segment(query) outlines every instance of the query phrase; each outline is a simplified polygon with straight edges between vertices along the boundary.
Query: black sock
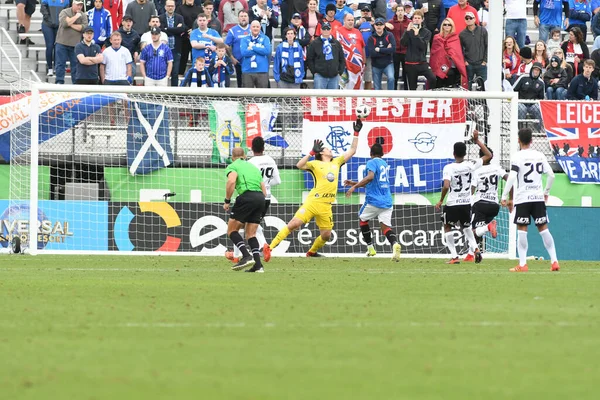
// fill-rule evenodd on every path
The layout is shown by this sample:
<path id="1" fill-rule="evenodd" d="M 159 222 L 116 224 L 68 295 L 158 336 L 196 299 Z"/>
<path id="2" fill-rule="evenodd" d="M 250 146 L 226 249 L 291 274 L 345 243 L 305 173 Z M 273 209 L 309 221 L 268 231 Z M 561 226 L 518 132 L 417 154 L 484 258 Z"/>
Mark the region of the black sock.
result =
<path id="1" fill-rule="evenodd" d="M 229 236 L 234 245 L 239 249 L 243 256 L 244 257 L 248 257 L 251 255 L 248 251 L 244 241 L 242 237 L 239 233 L 238 231 L 233 231 Z"/>
<path id="2" fill-rule="evenodd" d="M 253 237 L 248 239 L 248 243 L 251 249 L 252 254 L 257 266 L 260 266 L 261 264 L 260 254 L 259 249 L 259 243 L 257 237 Z"/>
<path id="3" fill-rule="evenodd" d="M 397 242 L 397 238 L 394 232 L 390 229 L 388 229 L 385 233 L 385 235 L 389 242 L 392 246 Z"/>
<path id="4" fill-rule="evenodd" d="M 369 224 L 362 224 L 361 222 L 360 227 L 363 237 L 364 240 L 367 245 L 372 245 L 372 236 Z"/>

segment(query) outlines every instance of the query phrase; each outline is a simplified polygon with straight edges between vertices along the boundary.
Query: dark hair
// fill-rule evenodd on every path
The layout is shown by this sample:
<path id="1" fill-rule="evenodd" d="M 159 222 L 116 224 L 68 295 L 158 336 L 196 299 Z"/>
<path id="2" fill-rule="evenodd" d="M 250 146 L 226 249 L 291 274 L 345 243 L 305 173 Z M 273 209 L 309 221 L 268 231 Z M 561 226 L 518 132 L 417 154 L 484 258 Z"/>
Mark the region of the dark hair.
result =
<path id="1" fill-rule="evenodd" d="M 241 13 L 245 13 L 245 14 L 249 15 L 248 10 L 244 9 L 242 9 L 237 13 L 239 14 L 237 14 L 239 18 L 239 16 Z"/>
<path id="2" fill-rule="evenodd" d="M 217 43 L 216 45 L 216 49 L 220 49 L 222 48 L 227 49 L 227 45 L 224 44 L 226 43 Z"/>
<path id="3" fill-rule="evenodd" d="M 532 139 L 532 130 L 529 128 L 523 128 L 519 130 L 518 135 L 519 140 L 522 144 L 527 145 L 531 143 Z"/>
<path id="4" fill-rule="evenodd" d="M 466 144 L 463 142 L 456 142 L 454 145 L 454 156 L 457 157 L 465 157 L 466 155 Z"/>
<path id="5" fill-rule="evenodd" d="M 370 151 L 371 156 L 378 157 L 382 157 L 383 155 L 383 148 L 381 144 L 377 143 L 376 143 L 372 145 Z"/>
<path id="6" fill-rule="evenodd" d="M 149 22 L 153 19 L 155 19 L 153 18 L 159 19 L 159 16 L 157 15 L 151 15 L 149 18 L 148 22 Z"/>
<path id="7" fill-rule="evenodd" d="M 295 28 L 290 27 L 286 27 L 285 29 L 284 27 L 283 34 L 284 39 L 289 31 L 293 31 L 295 36 L 297 36 Z"/>
<path id="8" fill-rule="evenodd" d="M 596 65 L 596 64 L 594 60 L 592 59 L 585 59 L 583 62 L 584 66 L 587 65 L 589 65 L 593 67 L 594 69 Z"/>
<path id="9" fill-rule="evenodd" d="M 480 149 L 479 152 L 479 156 L 482 157 L 486 154 L 485 153 L 484 154 L 483 149 Z M 492 159 L 493 158 L 493 154 L 494 154 L 492 149 L 486 146 L 489 151 L 492 155 Z"/>
<path id="10" fill-rule="evenodd" d="M 204 7 L 208 5 L 213 5 L 214 8 L 214 4 L 213 2 L 209 0 L 205 0 L 202 6 Z"/>
<path id="11" fill-rule="evenodd" d="M 578 27 L 576 26 L 572 26 L 570 30 L 573 34 L 575 37 L 577 44 L 584 42 L 583 34 L 582 30 Z"/>
<path id="12" fill-rule="evenodd" d="M 253 152 L 256 153 L 263 153 L 264 151 L 264 139 L 260 136 L 256 136 L 252 141 L 251 147 Z"/>
<path id="13" fill-rule="evenodd" d="M 320 153 L 316 153 L 315 156 L 315 160 L 322 161 L 322 154 Z"/>
<path id="14" fill-rule="evenodd" d="M 555 33 L 561 34 L 561 30 L 557 28 L 555 28 L 551 30 L 550 34 L 551 38 Z"/>

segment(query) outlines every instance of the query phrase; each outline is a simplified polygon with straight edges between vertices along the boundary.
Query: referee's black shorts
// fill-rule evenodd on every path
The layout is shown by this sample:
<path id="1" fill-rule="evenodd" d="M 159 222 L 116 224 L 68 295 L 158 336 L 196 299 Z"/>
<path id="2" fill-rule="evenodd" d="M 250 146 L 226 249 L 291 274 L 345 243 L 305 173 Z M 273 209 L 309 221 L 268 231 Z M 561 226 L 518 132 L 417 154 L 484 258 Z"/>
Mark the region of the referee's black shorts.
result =
<path id="1" fill-rule="evenodd" d="M 242 223 L 253 223 L 260 224 L 265 205 L 265 198 L 262 192 L 248 191 L 236 198 L 235 203 L 230 212 L 230 218 L 238 221 Z"/>

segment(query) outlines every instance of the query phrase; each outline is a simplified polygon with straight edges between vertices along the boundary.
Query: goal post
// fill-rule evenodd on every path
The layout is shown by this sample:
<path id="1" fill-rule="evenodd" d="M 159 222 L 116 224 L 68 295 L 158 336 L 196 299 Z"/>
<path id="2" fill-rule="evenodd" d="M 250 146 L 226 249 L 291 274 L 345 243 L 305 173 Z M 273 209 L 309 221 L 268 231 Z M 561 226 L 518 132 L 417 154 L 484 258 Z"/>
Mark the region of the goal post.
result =
<path id="1" fill-rule="evenodd" d="M 281 184 L 272 188 L 273 202 L 263 224 L 267 242 L 291 219 L 312 186 L 310 175 L 295 168 L 296 162 L 310 150 L 313 139 L 322 139 L 337 157 L 349 148 L 356 104 L 366 104 L 372 108 L 360 134 L 358 152 L 340 171 L 338 191 L 333 207 L 334 232 L 323 253 L 334 256 L 363 256 L 365 248 L 358 225 L 358 212 L 365 196 L 361 190 L 346 198 L 343 180 L 360 180 L 374 140 L 383 140 L 394 201 L 393 224 L 406 257 L 447 257 L 439 214 L 434 208 L 442 186 L 441 169 L 452 160 L 452 143 L 467 139 L 474 128 L 494 152 L 494 161 L 508 170 L 511 150 L 516 150 L 517 106 L 515 93 L 448 91 L 362 91 L 215 89 L 156 87 L 126 87 L 34 84 L 25 97 L 31 121 L 11 130 L 9 220 L 18 222 L 4 223 L 4 236 L 19 235 L 31 253 L 122 254 L 177 254 L 222 256 L 231 246 L 226 234 L 227 215 L 222 208 L 226 168 L 233 147 L 243 147 L 251 158 L 251 139 L 258 135 L 266 139 L 265 154 L 272 156 L 280 168 Z M 505 210 L 498 215 L 498 239 L 484 239 L 484 253 L 492 257 L 514 257 L 516 234 Z M 319 232 L 313 221 L 289 236 L 274 252 L 274 256 L 303 255 Z M 377 223 L 371 223 L 375 247 L 381 256 L 392 252 Z M 478 146 L 468 143 L 468 158 L 478 158 Z"/>

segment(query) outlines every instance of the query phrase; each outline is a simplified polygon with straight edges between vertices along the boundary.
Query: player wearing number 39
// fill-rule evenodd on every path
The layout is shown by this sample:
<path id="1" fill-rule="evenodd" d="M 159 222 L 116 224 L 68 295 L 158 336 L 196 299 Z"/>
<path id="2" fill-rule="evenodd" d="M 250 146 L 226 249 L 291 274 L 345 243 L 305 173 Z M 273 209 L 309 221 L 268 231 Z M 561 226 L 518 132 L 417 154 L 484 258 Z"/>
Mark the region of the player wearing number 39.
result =
<path id="1" fill-rule="evenodd" d="M 317 225 L 320 230 L 320 234 L 315 240 L 310 250 L 306 253 L 306 257 L 322 257 L 318 252 L 330 238 L 333 225 L 332 204 L 335 200 L 337 191 L 340 167 L 348 161 L 356 152 L 359 133 L 362 128 L 362 122 L 358 117 L 354 125 L 354 137 L 350 148 L 343 155 L 334 158 L 330 148 L 325 148 L 321 140 L 315 140 L 312 150 L 297 163 L 297 168 L 310 172 L 314 180 L 314 187 L 309 193 L 304 203 L 298 210 L 287 226 L 280 230 L 269 246 L 271 251 L 292 232 L 309 221 L 314 217 Z M 312 161 L 308 160 L 312 156 L 316 158 Z"/>
<path id="2" fill-rule="evenodd" d="M 525 128 L 518 131 L 518 138 L 520 149 L 511 162 L 511 170 L 501 198 L 503 206 L 507 206 L 511 211 L 513 201 L 506 201 L 511 189 L 516 182 L 514 200 L 516 207 L 514 222 L 517 226 L 517 250 L 519 258 L 519 265 L 509 270 L 513 272 L 528 272 L 528 267 L 526 263 L 528 243 L 527 236 L 527 230 L 532 218 L 542 238 L 545 247 L 549 254 L 551 261 L 551 271 L 560 271 L 553 238 L 547 226 L 548 220 L 546 209 L 546 204 L 555 176 L 549 165 L 545 156 L 540 152 L 530 148 L 532 137 L 532 129 Z M 546 186 L 543 190 L 542 174 L 547 174 Z"/>
<path id="3" fill-rule="evenodd" d="M 472 174 L 485 163 L 491 159 L 492 155 L 485 145 L 479 139 L 479 132 L 474 129 L 473 140 L 483 152 L 483 156 L 474 162 L 465 160 L 466 152 L 466 143 L 457 141 L 454 145 L 454 154 L 455 162 L 445 166 L 443 170 L 443 177 L 444 181 L 440 200 L 435 207 L 439 210 L 447 193 L 448 198 L 443 211 L 442 219 L 444 223 L 444 228 L 446 243 L 452 258 L 446 263 L 451 264 L 459 264 L 460 260 L 456 251 L 454 234 L 451 230 L 452 226 L 458 225 L 462 228 L 469 247 L 469 253 L 464 261 L 470 261 L 481 262 L 482 257 L 477 245 L 471 226 L 471 214 L 472 194 L 471 190 Z"/>
<path id="4" fill-rule="evenodd" d="M 393 250 L 393 255 L 392 260 L 399 261 L 401 248 L 400 243 L 397 242 L 397 238 L 391 227 L 393 207 L 392 197 L 388 177 L 388 163 L 382 159 L 383 153 L 382 142 L 377 142 L 371 146 L 370 154 L 372 159 L 368 161 L 364 172 L 365 176 L 359 183 L 348 180 L 344 181 L 344 185 L 351 186 L 347 192 L 345 197 L 350 197 L 353 191 L 358 188 L 366 186 L 366 199 L 364 204 L 359 211 L 359 224 L 364 240 L 367 245 L 367 257 L 375 256 L 376 252 L 372 243 L 372 238 L 369 221 L 377 218 L 381 225 L 382 231 L 385 235 L 392 246 Z"/>

